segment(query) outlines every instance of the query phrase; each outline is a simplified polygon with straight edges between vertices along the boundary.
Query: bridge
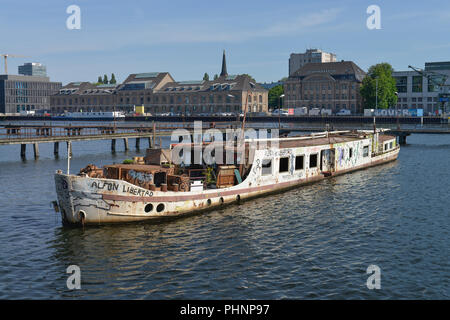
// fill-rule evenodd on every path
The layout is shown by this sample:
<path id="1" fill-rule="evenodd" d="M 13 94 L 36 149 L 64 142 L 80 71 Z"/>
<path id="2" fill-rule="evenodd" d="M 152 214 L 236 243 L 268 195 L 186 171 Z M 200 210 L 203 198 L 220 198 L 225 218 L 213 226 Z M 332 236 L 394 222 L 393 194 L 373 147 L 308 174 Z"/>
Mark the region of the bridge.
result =
<path id="1" fill-rule="evenodd" d="M 54 155 L 59 156 L 59 143 L 64 142 L 69 144 L 75 141 L 106 140 L 111 140 L 111 151 L 116 152 L 116 139 L 123 139 L 125 151 L 129 149 L 129 139 L 136 139 L 136 149 L 140 149 L 140 139 L 148 139 L 148 147 L 155 146 L 157 142 L 156 137 L 167 136 L 175 129 L 186 129 L 193 132 L 194 122 L 162 122 L 136 125 L 132 123 L 113 123 L 90 125 L 72 123 L 68 125 L 30 124 L 0 124 L 0 146 L 17 144 L 21 145 L 20 156 L 25 159 L 26 145 L 33 145 L 35 159 L 39 158 L 39 143 L 54 143 Z M 418 124 L 391 122 L 381 124 L 364 122 L 340 123 L 295 122 L 275 121 L 271 118 L 272 122 L 246 122 L 246 128 L 261 129 L 280 129 L 280 135 L 292 132 L 311 132 L 341 130 L 373 130 L 374 125 L 378 128 L 388 129 L 394 135 L 399 136 L 399 144 L 406 144 L 406 137 L 412 134 L 450 134 L 450 124 L 438 123 L 425 124 L 422 122 Z M 202 122 L 202 129 L 215 128 L 221 129 L 233 127 L 239 128 L 242 123 L 236 121 L 212 122 Z M 158 143 L 161 147 L 161 137 Z"/>

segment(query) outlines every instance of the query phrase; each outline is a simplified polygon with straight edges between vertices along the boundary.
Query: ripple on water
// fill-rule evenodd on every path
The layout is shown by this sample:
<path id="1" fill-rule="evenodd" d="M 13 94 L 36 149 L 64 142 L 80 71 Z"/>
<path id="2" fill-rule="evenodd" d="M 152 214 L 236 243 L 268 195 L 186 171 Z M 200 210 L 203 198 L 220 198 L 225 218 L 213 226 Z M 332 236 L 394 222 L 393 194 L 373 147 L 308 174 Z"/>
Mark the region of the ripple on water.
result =
<path id="1" fill-rule="evenodd" d="M 418 135 L 408 138 L 410 145 L 403 147 L 398 162 L 337 177 L 314 184 L 191 217 L 156 225 L 142 224 L 75 229 L 62 228 L 49 203 L 54 199 L 53 171 L 65 167 L 65 159 L 55 160 L 48 156 L 52 150 L 50 145 L 41 147 L 42 158 L 38 161 L 16 162 L 16 150 L 8 147 L 15 155 L 0 153 L 0 192 L 3 196 L 0 200 L 0 298 L 96 299 L 101 298 L 156 299 L 355 299 L 425 298 L 449 299 L 450 263 L 448 259 L 450 240 L 448 182 L 450 178 L 448 138 L 437 136 L 431 138 Z M 88 163 L 102 164 L 140 155 L 136 152 L 109 154 L 109 145 L 97 142 L 74 148 L 73 171 Z M 66 287 L 66 268 L 72 264 L 80 265 L 82 273 L 82 290 L 69 292 Z M 368 290 L 366 269 L 372 263 L 381 267 L 382 290 Z"/>

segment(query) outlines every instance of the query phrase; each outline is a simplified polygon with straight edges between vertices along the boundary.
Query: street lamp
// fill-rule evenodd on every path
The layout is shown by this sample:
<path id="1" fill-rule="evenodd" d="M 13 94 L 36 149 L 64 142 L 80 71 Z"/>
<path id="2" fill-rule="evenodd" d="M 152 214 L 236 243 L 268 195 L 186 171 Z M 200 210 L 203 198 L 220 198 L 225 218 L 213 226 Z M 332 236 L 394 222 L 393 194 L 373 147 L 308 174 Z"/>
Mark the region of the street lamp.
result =
<path id="1" fill-rule="evenodd" d="M 278 111 L 279 115 L 279 134 L 280 136 L 281 126 L 281 99 L 286 95 L 284 94 L 283 94 L 279 96 L 279 107 Z"/>

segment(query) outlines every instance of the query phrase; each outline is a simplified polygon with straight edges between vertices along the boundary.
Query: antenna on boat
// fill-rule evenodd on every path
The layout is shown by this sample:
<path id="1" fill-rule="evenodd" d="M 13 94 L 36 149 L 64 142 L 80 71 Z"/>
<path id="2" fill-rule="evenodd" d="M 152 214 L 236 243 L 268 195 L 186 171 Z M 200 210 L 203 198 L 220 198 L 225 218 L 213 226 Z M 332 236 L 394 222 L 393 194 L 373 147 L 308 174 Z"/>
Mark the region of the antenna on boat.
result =
<path id="1" fill-rule="evenodd" d="M 70 161 L 72 152 L 71 141 L 67 141 L 67 175 L 71 174 L 70 173 Z"/>

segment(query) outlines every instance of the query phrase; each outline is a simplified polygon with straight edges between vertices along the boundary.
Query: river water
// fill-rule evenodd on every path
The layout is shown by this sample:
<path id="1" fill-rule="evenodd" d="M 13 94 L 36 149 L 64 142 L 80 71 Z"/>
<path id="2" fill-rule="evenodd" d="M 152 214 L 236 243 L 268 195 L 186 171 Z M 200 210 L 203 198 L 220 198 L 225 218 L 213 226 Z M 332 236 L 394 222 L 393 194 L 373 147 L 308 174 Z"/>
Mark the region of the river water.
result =
<path id="1" fill-rule="evenodd" d="M 33 160 L 32 148 L 28 147 L 28 160 L 20 161 L 20 145 L 0 147 L 0 299 L 288 299 L 450 299 L 450 189 L 450 137 L 445 135 L 411 135 L 396 162 L 329 179 L 321 182 L 195 216 L 155 225 L 146 223 L 73 229 L 62 228 L 60 217 L 51 208 L 50 202 L 56 199 L 53 176 L 56 169 L 66 169 L 66 152 L 61 152 L 59 159 L 53 158 L 53 144 L 40 144 L 40 160 Z M 118 140 L 116 155 L 111 154 L 109 140 L 73 143 L 72 173 L 90 163 L 100 165 L 120 161 L 144 153 L 135 151 L 122 152 L 123 146 Z M 66 269 L 71 265 L 78 265 L 81 271 L 81 290 L 68 290 Z M 365 272 L 370 264 L 380 267 L 381 289 L 369 290 L 366 284 L 369 275 Z"/>

